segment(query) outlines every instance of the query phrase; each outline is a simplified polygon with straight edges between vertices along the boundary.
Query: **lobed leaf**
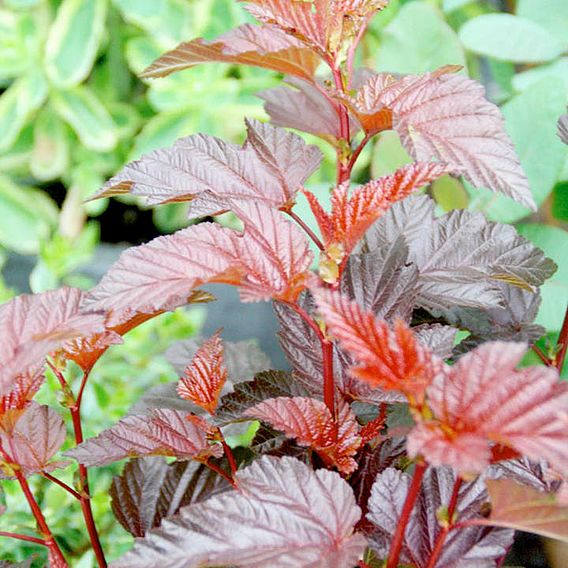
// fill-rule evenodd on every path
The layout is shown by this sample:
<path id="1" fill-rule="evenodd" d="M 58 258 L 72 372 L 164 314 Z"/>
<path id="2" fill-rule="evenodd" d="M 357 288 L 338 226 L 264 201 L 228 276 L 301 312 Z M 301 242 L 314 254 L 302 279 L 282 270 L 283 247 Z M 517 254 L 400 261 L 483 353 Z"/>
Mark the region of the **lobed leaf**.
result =
<path id="1" fill-rule="evenodd" d="M 319 165 L 322 158 L 321 152 L 314 146 L 308 146 L 295 134 L 252 120 L 247 120 L 247 139 L 242 147 L 205 134 L 199 134 L 179 139 L 171 148 L 156 150 L 127 165 L 121 172 L 109 180 L 92 199 L 128 193 L 145 197 L 150 204 L 157 204 L 188 201 L 192 202 L 190 215 L 196 217 L 217 213 L 247 201 L 277 208 L 291 206 L 300 187 Z"/>
<path id="2" fill-rule="evenodd" d="M 408 450 L 411 457 L 421 453 L 433 465 L 448 465 L 462 472 L 481 472 L 491 461 L 491 442 L 506 447 L 532 459 L 547 459 L 558 471 L 565 471 L 568 465 L 568 436 L 566 428 L 566 405 L 568 401 L 568 388 L 558 380 L 558 371 L 547 367 L 533 367 L 515 370 L 526 350 L 526 345 L 496 341 L 484 344 L 464 356 L 454 365 L 438 375 L 427 391 L 428 404 L 434 416 L 433 420 L 423 420 L 408 436 Z"/>
<path id="3" fill-rule="evenodd" d="M 448 468 L 429 468 L 425 475 L 421 488 L 406 529 L 399 561 L 421 568 L 427 568 L 437 537 L 443 529 L 438 516 L 443 509 L 448 507 L 456 478 L 456 474 Z M 480 566 L 497 566 L 498 560 L 504 556 L 513 540 L 513 531 L 498 529 L 486 530 L 476 526 L 452 530 L 447 536 L 442 552 L 434 568 L 476 568 Z M 368 518 L 374 529 L 370 537 L 371 547 L 381 559 L 387 555 L 410 484 L 410 476 L 393 468 L 389 468 L 378 476 L 371 490 Z M 474 524 L 481 518 L 488 496 L 483 482 L 479 480 L 471 482 L 462 482 L 458 495 L 456 510 L 456 521 Z"/>
<path id="4" fill-rule="evenodd" d="M 66 430 L 64 422 L 56 411 L 47 406 L 31 402 L 25 411 L 13 421 L 3 421 L 0 425 L 0 445 L 9 457 L 11 463 L 16 464 L 26 476 L 43 471 L 50 471 L 67 464 L 64 462 L 50 462 L 51 458 L 56 454 L 65 440 Z M 11 476 L 9 465 L 4 471 L 5 475 Z"/>
<path id="5" fill-rule="evenodd" d="M 424 392 L 441 368 L 441 362 L 427 349 L 421 345 L 409 327 L 401 320 L 397 320 L 392 328 L 385 322 L 376 319 L 372 313 L 362 310 L 357 303 L 349 300 L 337 293 L 319 290 L 315 294 L 320 313 L 330 331 L 343 347 L 358 362 L 350 370 L 354 376 L 371 384 L 389 390 L 399 391 L 414 400 L 422 399 Z"/>
<path id="6" fill-rule="evenodd" d="M 227 379 L 228 374 L 223 357 L 224 348 L 219 331 L 200 346 L 190 364 L 186 367 L 177 387 L 178 394 L 182 399 L 188 400 L 201 407 L 209 413 L 214 414 L 217 407 L 220 394 Z"/>
<path id="7" fill-rule="evenodd" d="M 162 55 L 143 72 L 142 77 L 163 77 L 175 72 L 193 67 L 198 64 L 215 61 L 256 66 L 269 69 L 280 73 L 294 75 L 308 80 L 312 79 L 320 60 L 314 52 L 308 49 L 299 41 L 289 36 L 273 25 L 256 26 L 245 24 L 210 41 L 201 38 L 182 43 L 174 49 Z"/>
<path id="8" fill-rule="evenodd" d="M 158 527 L 162 520 L 177 514 L 180 508 L 195 503 L 200 502 L 220 492 L 228 490 L 230 486 L 224 479 L 202 464 L 194 462 L 177 462 L 170 464 L 159 458 L 139 458 L 128 462 L 120 476 L 114 477 L 110 490 L 112 509 L 117 519 L 126 530 L 135 537 L 143 537 L 150 529 Z"/>
<path id="9" fill-rule="evenodd" d="M 336 421 L 324 402 L 311 398 L 305 397 L 279 397 L 266 400 L 248 409 L 244 415 L 250 418 L 255 418 L 268 423 L 273 427 L 284 432 L 288 436 L 294 438 L 300 445 L 313 448 L 327 465 L 336 467 L 342 474 L 349 474 L 357 469 L 357 463 L 354 458 L 363 441 L 359 433 L 359 426 L 348 404 L 344 403 L 340 406 Z"/>
<path id="10" fill-rule="evenodd" d="M 337 566 L 354 566 L 366 546 L 365 538 L 352 530 L 360 515 L 351 490 L 345 481 L 336 473 L 324 470 L 313 471 L 310 467 L 293 458 L 274 458 L 264 457 L 236 474 L 237 489 L 184 509 L 179 517 L 164 521 L 160 529 L 150 532 L 145 539 L 138 540 L 133 549 L 114 565 L 118 568 L 137 567 L 142 564 L 148 568 L 163 568 L 165 562 L 172 568 L 190 568 L 225 565 L 251 568 L 289 566 L 300 568 L 327 568 L 331 557 Z"/>
<path id="11" fill-rule="evenodd" d="M 449 74 L 456 67 L 448 67 L 419 76 L 409 75 L 397 80 L 390 75 L 380 74 L 371 78 L 358 92 L 352 106 L 357 117 L 369 134 L 390 129 L 396 130 L 399 134 L 403 145 L 415 160 L 422 161 L 437 159 L 447 164 L 462 175 L 476 187 L 484 187 L 507 195 L 520 203 L 534 210 L 536 206 L 512 143 L 504 128 L 504 121 L 498 107 L 485 99 L 483 86 L 464 76 Z"/>
<path id="12" fill-rule="evenodd" d="M 206 461 L 210 456 L 218 457 L 223 454 L 221 447 L 210 443 L 208 437 L 212 432 L 212 428 L 203 419 L 170 409 L 155 409 L 147 416 L 131 416 L 120 420 L 117 424 L 65 453 L 80 463 L 88 467 L 106 465 L 127 457 L 156 456 L 172 456 L 184 460 L 194 459 L 200 461 Z"/>
<path id="13" fill-rule="evenodd" d="M 217 282 L 241 286 L 241 296 L 244 301 L 266 300 L 272 297 L 293 301 L 303 287 L 311 261 L 308 242 L 299 229 L 283 218 L 279 212 L 257 205 L 250 207 L 244 216 L 246 229 L 243 234 L 212 223 L 203 223 L 167 236 L 159 237 L 147 244 L 132 248 L 124 252 L 102 280 L 91 292 L 85 306 L 89 310 L 103 309 L 112 312 L 110 318 L 111 325 L 116 325 L 140 314 L 151 314 L 174 309 L 187 303 L 192 289 L 203 283 Z"/>

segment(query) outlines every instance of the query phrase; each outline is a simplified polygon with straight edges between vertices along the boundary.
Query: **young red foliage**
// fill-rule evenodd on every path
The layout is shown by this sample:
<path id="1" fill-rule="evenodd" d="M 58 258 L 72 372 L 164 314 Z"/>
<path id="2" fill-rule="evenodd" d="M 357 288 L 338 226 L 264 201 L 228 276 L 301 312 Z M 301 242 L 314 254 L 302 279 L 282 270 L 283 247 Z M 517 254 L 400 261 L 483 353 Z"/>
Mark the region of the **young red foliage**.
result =
<path id="1" fill-rule="evenodd" d="M 491 342 L 483 345 L 462 357 L 454 366 L 445 368 L 427 390 L 427 403 L 433 415 L 431 419 L 427 417 L 417 425 L 408 437 L 408 449 L 411 456 L 422 454 L 433 465 L 448 465 L 462 472 L 482 472 L 491 462 L 491 446 L 498 443 L 533 459 L 545 459 L 561 471 L 568 470 L 568 384 L 559 382 L 556 369 L 544 367 L 515 368 L 527 350 L 525 345 L 501 342 Z"/>
<path id="2" fill-rule="evenodd" d="M 227 379 L 228 373 L 223 358 L 224 351 L 219 331 L 217 333 L 203 343 L 196 353 L 191 362 L 186 368 L 177 386 L 177 391 L 180 397 L 196 404 L 211 414 L 214 414 L 217 407 L 221 391 Z"/>
<path id="3" fill-rule="evenodd" d="M 425 391 L 442 367 L 442 362 L 426 348 L 420 344 L 413 332 L 405 323 L 398 319 L 392 327 L 386 322 L 377 320 L 374 315 L 361 309 L 358 304 L 335 292 L 318 290 L 314 292 L 320 314 L 332 335 L 357 362 L 350 370 L 354 376 L 374 386 L 379 386 L 386 390 L 394 390 L 403 393 L 413 402 L 418 404 L 422 401 Z"/>
<path id="4" fill-rule="evenodd" d="M 434 162 L 426 163 L 417 162 L 399 169 L 393 174 L 379 178 L 353 190 L 349 196 L 349 184 L 342 184 L 334 189 L 331 198 L 331 213 L 325 212 L 314 194 L 306 190 L 304 192 L 321 231 L 328 254 L 340 256 L 339 261 L 350 253 L 371 225 L 395 202 L 402 199 L 441 176 L 452 171 L 446 165 Z"/>
<path id="5" fill-rule="evenodd" d="M 308 397 L 280 397 L 267 400 L 247 410 L 243 416 L 254 418 L 267 422 L 275 428 L 284 432 L 287 436 L 295 438 L 300 445 L 308 446 L 315 450 L 325 463 L 336 468 L 344 474 L 350 474 L 358 467 L 354 457 L 362 443 L 362 439 L 359 433 L 359 426 L 351 409 L 348 404 L 342 404 L 338 412 L 337 420 L 333 419 L 330 411 L 323 402 Z"/>

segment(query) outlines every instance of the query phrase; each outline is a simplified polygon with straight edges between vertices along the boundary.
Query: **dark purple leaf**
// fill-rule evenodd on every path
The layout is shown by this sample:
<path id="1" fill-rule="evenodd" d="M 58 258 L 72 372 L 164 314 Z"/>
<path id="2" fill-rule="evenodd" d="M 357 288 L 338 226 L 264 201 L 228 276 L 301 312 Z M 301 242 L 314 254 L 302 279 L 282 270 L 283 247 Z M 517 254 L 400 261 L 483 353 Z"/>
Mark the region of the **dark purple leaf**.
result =
<path id="1" fill-rule="evenodd" d="M 406 530 L 400 561 L 411 564 L 418 568 L 425 568 L 428 564 L 436 538 L 441 530 L 438 514 L 441 508 L 449 505 L 456 477 L 450 469 L 442 468 L 430 468 L 427 472 Z M 483 530 L 479 526 L 453 530 L 448 535 L 441 555 L 436 564 L 436 568 L 475 568 L 496 566 L 499 559 L 505 554 L 512 543 L 513 531 L 499 529 Z M 397 525 L 410 483 L 410 475 L 391 468 L 380 474 L 372 488 L 367 518 L 374 524 L 374 530 L 370 537 L 371 546 L 380 558 L 386 558 Z M 458 522 L 481 517 L 483 508 L 489 497 L 482 482 L 478 480 L 473 482 L 463 482 L 459 491 L 456 512 Z"/>
<path id="2" fill-rule="evenodd" d="M 206 501 L 183 509 L 179 517 L 164 521 L 160 529 L 151 532 L 143 539 L 137 541 L 133 550 L 115 564 L 116 568 L 163 568 L 167 566 L 179 568 L 193 568 L 225 565 L 250 568 L 293 566 L 297 568 L 329 568 L 329 559 L 333 557 L 335 565 L 342 568 L 354 566 L 366 547 L 366 540 L 362 535 L 354 532 L 354 527 L 360 517 L 361 512 L 347 483 L 336 473 L 324 470 L 313 471 L 310 467 L 293 458 L 274 458 L 264 457 L 237 473 L 237 489 L 211 498 Z"/>
<path id="3" fill-rule="evenodd" d="M 566 144 L 568 144 L 568 114 L 566 114 L 561 117 L 558 122 L 558 134 L 562 141 Z"/>
<path id="4" fill-rule="evenodd" d="M 195 503 L 200 502 L 218 493 L 229 489 L 230 485 L 221 477 L 204 465 L 193 462 L 177 462 L 169 464 L 161 458 L 141 458 L 129 461 L 120 476 L 114 478 L 110 490 L 113 512 L 123 527 L 135 537 L 143 537 L 149 529 L 158 527 L 163 519 L 177 514 L 180 508 Z"/>

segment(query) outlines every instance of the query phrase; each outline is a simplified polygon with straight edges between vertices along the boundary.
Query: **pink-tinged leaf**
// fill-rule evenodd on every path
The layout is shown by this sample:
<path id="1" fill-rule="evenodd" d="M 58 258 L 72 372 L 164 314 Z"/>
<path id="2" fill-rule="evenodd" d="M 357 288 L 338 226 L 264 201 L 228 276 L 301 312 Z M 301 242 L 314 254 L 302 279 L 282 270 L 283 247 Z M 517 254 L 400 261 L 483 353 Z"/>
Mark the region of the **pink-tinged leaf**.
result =
<path id="1" fill-rule="evenodd" d="M 177 392 L 181 398 L 188 400 L 201 407 L 209 413 L 214 415 L 221 391 L 227 379 L 227 369 L 224 363 L 223 354 L 224 350 L 219 331 L 213 336 L 205 341 L 197 351 L 190 364 L 186 367 L 177 387 Z"/>
<path id="2" fill-rule="evenodd" d="M 173 309 L 187 303 L 193 288 L 207 282 L 217 282 L 241 286 L 242 301 L 268 300 L 272 297 L 293 301 L 303 288 L 312 257 L 307 240 L 300 229 L 284 218 L 280 212 L 257 205 L 241 211 L 246 227 L 244 234 L 212 223 L 203 223 L 167 236 L 157 238 L 145 245 L 131 248 L 123 253 L 99 284 L 91 292 L 84 307 L 92 310 L 103 309 L 110 312 L 110 325 L 116 325 L 129 320 L 138 314 L 152 314 Z"/>
<path id="3" fill-rule="evenodd" d="M 440 512 L 446 510 L 450 502 L 456 477 L 449 468 L 430 468 L 426 474 L 405 532 L 400 561 L 418 568 L 427 568 L 437 537 L 442 529 L 439 517 Z M 505 555 L 513 540 L 513 531 L 501 529 L 488 530 L 476 526 L 452 530 L 447 536 L 443 550 L 434 568 L 475 568 L 496 566 L 499 559 Z M 370 536 L 371 546 L 380 559 L 386 557 L 399 520 L 410 483 L 410 476 L 398 470 L 391 468 L 380 474 L 372 488 L 367 517 L 372 524 L 374 529 Z M 478 480 L 473 482 L 461 482 L 455 514 L 457 522 L 474 523 L 481 519 L 488 496 L 482 481 Z"/>
<path id="4" fill-rule="evenodd" d="M 568 114 L 561 116 L 558 122 L 558 134 L 561 140 L 566 144 L 568 144 Z"/>
<path id="5" fill-rule="evenodd" d="M 409 453 L 414 456 L 421 452 L 432 465 L 446 464 L 462 472 L 481 472 L 490 463 L 492 443 L 505 446 L 533 459 L 546 459 L 559 471 L 568 471 L 568 385 L 559 382 L 557 370 L 546 367 L 515 368 L 525 353 L 526 345 L 501 342 L 490 342 L 465 355 L 453 366 L 445 369 L 427 391 L 428 403 L 435 418 L 420 423 L 410 434 L 408 440 Z"/>
<path id="6" fill-rule="evenodd" d="M 177 461 L 171 465 L 161 458 L 139 458 L 128 462 L 120 476 L 114 478 L 109 492 L 112 499 L 112 509 L 117 519 L 126 530 L 135 537 L 143 537 L 150 529 L 158 527 L 163 519 L 177 514 L 180 508 L 199 502 L 230 488 L 229 483 L 202 463 Z"/>
<path id="7" fill-rule="evenodd" d="M 158 455 L 176 457 L 183 460 L 194 459 L 198 461 L 205 461 L 210 457 L 219 457 L 223 453 L 220 445 L 210 443 L 209 437 L 213 432 L 211 427 L 203 419 L 170 409 L 156 409 L 147 416 L 132 416 L 122 419 L 114 426 L 104 431 L 96 437 L 87 440 L 64 454 L 88 467 L 106 465 L 125 458 Z"/>
<path id="8" fill-rule="evenodd" d="M 543 460 L 530 460 L 527 458 L 521 458 L 498 462 L 492 466 L 487 474 L 488 477 L 499 479 L 504 477 L 508 479 L 512 479 L 524 485 L 527 485 L 541 492 L 555 493 L 560 489 L 563 484 L 563 478 L 548 466 L 547 462 Z"/>
<path id="9" fill-rule="evenodd" d="M 268 423 L 273 427 L 283 432 L 288 436 L 294 438 L 301 445 L 313 448 L 320 456 L 326 464 L 335 467 L 344 474 L 349 474 L 356 470 L 357 464 L 354 457 L 362 443 L 362 439 L 359 433 L 359 426 L 349 406 L 345 403 L 341 405 L 336 422 L 332 417 L 331 413 L 324 403 L 315 399 L 304 397 L 280 397 L 267 400 L 251 408 L 245 412 L 245 416 L 258 419 Z"/>
<path id="10" fill-rule="evenodd" d="M 217 213 L 247 201 L 277 208 L 288 208 L 294 203 L 297 192 L 305 181 L 318 167 L 322 158 L 321 152 L 314 146 L 305 144 L 299 136 L 276 127 L 253 120 L 247 120 L 247 139 L 242 147 L 211 136 L 200 134 L 179 139 L 172 147 L 154 151 L 129 164 L 118 174 L 109 180 L 93 198 L 104 197 L 128 193 L 145 197 L 150 204 L 191 201 L 191 217 L 197 217 Z"/>
<path id="11" fill-rule="evenodd" d="M 360 29 L 375 12 L 386 7 L 388 0 L 313 0 L 309 2 L 282 0 L 245 0 L 246 8 L 256 19 L 267 24 L 273 24 L 289 34 L 300 40 L 323 57 L 336 56 L 345 44 L 352 41 Z"/>
<path id="12" fill-rule="evenodd" d="M 293 75 L 311 80 L 320 62 L 319 57 L 299 41 L 286 34 L 276 27 L 271 25 L 259 26 L 245 24 L 210 41 L 201 38 L 182 43 L 172 50 L 162 55 L 145 70 L 141 77 L 163 77 L 175 72 L 208 62 L 222 62 L 255 66 L 272 70 L 280 73 Z"/>
<path id="13" fill-rule="evenodd" d="M 485 519 L 477 519 L 471 524 L 505 527 L 536 534 L 568 542 L 568 505 L 559 503 L 554 494 L 545 493 L 518 483 L 512 480 L 501 479 L 485 481 L 491 502 L 491 515 Z"/>
<path id="14" fill-rule="evenodd" d="M 222 565 L 251 568 L 281 567 L 308 568 L 329 568 L 331 559 L 338 568 L 351 567 L 356 564 L 366 545 L 363 535 L 354 532 L 354 525 L 359 520 L 361 512 L 347 483 L 336 473 L 322 469 L 315 472 L 307 465 L 291 457 L 279 458 L 264 457 L 236 474 L 237 489 L 184 509 L 179 516 L 164 521 L 160 529 L 151 532 L 143 539 L 137 541 L 132 551 L 114 564 L 115 568 L 162 568 L 166 565 L 175 568 L 193 568 Z"/>
<path id="15" fill-rule="evenodd" d="M 326 89 L 325 85 L 319 84 L 319 88 L 308 82 L 294 77 L 289 77 L 284 82 L 295 88 L 279 87 L 266 90 L 256 94 L 265 101 L 264 107 L 266 112 L 271 117 L 271 123 L 277 126 L 297 129 L 303 132 L 311 133 L 335 144 L 341 136 L 340 127 L 336 108 L 320 89 Z M 357 122 L 350 117 L 350 133 L 355 134 L 360 128 Z"/>
<path id="16" fill-rule="evenodd" d="M 71 341 L 77 338 L 91 336 L 104 330 L 104 314 L 100 313 L 83 314 L 79 310 L 84 294 L 81 290 L 70 288 L 63 288 L 34 295 L 20 295 L 0 307 L 0 333 L 3 343 L 0 358 L 0 394 L 7 394 L 12 388 L 18 375 L 28 374 L 30 381 L 43 364 L 47 355 L 65 346 Z"/>
<path id="17" fill-rule="evenodd" d="M 327 249 L 340 248 L 341 252 L 346 255 L 350 253 L 371 225 L 388 209 L 391 204 L 404 198 L 426 184 L 451 171 L 448 167 L 440 163 L 431 162 L 412 164 L 399 169 L 394 174 L 377 179 L 353 190 L 349 196 L 349 184 L 344 184 L 335 188 L 331 197 L 332 210 L 329 214 L 324 212 L 313 195 L 305 191 L 306 196 L 318 223 Z"/>
<path id="18" fill-rule="evenodd" d="M 498 107 L 486 100 L 483 86 L 467 77 L 447 73 L 456 69 L 452 67 L 418 76 L 409 75 L 397 80 L 387 75 L 378 75 L 372 78 L 358 92 L 354 106 L 355 111 L 360 121 L 370 133 L 393 128 L 399 133 L 403 146 L 416 160 L 425 161 L 435 158 L 450 165 L 476 187 L 484 187 L 504 194 L 532 209 L 537 209 L 528 184 L 511 141 L 504 128 L 504 121 Z"/>
<path id="19" fill-rule="evenodd" d="M 414 401 L 419 401 L 423 398 L 424 392 L 441 368 L 441 361 L 420 343 L 410 328 L 400 320 L 396 321 L 393 327 L 382 321 L 376 319 L 374 315 L 361 309 L 358 304 L 337 293 L 322 290 L 318 290 L 315 294 L 320 313 L 334 338 L 338 340 L 343 348 L 358 362 L 350 371 L 354 376 L 371 384 L 389 390 L 399 391 Z"/>
<path id="20" fill-rule="evenodd" d="M 18 465 L 26 476 L 43 471 L 50 471 L 66 464 L 66 462 L 50 462 L 51 458 L 56 454 L 65 440 L 66 434 L 65 424 L 59 414 L 54 410 L 47 406 L 31 402 L 25 411 L 12 423 L 3 422 L 0 429 L 0 445 L 9 457 L 11 462 Z"/>

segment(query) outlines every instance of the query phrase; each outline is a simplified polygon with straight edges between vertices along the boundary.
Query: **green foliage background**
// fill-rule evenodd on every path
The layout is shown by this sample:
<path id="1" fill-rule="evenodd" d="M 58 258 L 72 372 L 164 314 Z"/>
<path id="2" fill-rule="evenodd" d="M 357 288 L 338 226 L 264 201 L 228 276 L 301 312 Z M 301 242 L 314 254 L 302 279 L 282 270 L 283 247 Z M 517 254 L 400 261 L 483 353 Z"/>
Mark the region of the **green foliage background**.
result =
<path id="1" fill-rule="evenodd" d="M 109 176 L 144 152 L 171 144 L 178 137 L 199 131 L 236 141 L 243 139 L 243 116 L 266 118 L 255 92 L 276 85 L 280 78 L 261 70 L 223 65 L 207 65 L 155 81 L 142 81 L 135 75 L 165 50 L 196 36 L 211 38 L 248 19 L 234 0 L 0 0 L 0 268 L 9 253 L 33 255 L 37 260 L 30 282 L 33 291 L 41 291 L 64 283 L 89 286 L 79 268 L 90 261 L 99 241 L 98 217 L 104 212 L 107 202 L 82 203 Z M 556 136 L 556 122 L 568 104 L 568 2 L 564 0 L 524 0 L 497 2 L 486 0 L 392 0 L 389 7 L 374 19 L 360 54 L 360 63 L 376 70 L 403 73 L 420 73 L 448 64 L 462 64 L 464 72 L 486 84 L 489 98 L 500 105 L 540 209 L 533 215 L 505 197 L 472 189 L 449 177 L 436 182 L 432 190 L 441 210 L 468 208 L 482 210 L 493 220 L 512 223 L 559 264 L 558 273 L 542 287 L 543 303 L 537 320 L 550 332 L 540 345 L 545 351 L 558 335 L 568 296 L 568 149 Z M 171 341 L 196 333 L 205 314 L 200 310 L 164 315 L 130 334 L 124 346 L 114 347 L 96 368 L 87 394 L 84 416 L 88 436 L 116 421 L 147 386 L 176 377 L 160 355 Z M 77 506 L 59 490 L 37 480 L 33 483 L 64 550 L 73 553 L 73 565 L 82 568 L 94 565 Z M 117 558 L 132 542 L 111 516 L 107 491 L 115 467 L 93 471 L 94 509 L 109 558 Z M 355 174 L 361 179 L 388 173 L 410 160 L 393 132 L 385 132 L 364 152 Z M 2 530 L 23 530 L 31 524 L 26 506 L 13 485 L 5 483 L 9 510 L 0 520 Z M 153 213 L 156 229 L 168 233 L 186 224 L 184 205 L 158 207 Z M 321 146 L 328 159 L 321 173 L 311 181 L 314 191 L 326 196 L 333 177 L 333 153 L 313 136 L 306 139 Z M 36 552 L 41 567 L 43 550 L 1 539 L 0 559 L 20 560 Z M 0 302 L 14 293 L 0 282 Z M 42 393 L 46 401 L 51 396 L 47 387 Z"/>

